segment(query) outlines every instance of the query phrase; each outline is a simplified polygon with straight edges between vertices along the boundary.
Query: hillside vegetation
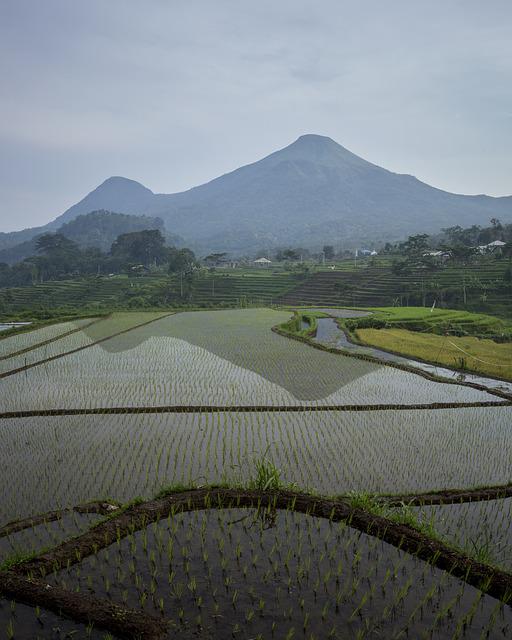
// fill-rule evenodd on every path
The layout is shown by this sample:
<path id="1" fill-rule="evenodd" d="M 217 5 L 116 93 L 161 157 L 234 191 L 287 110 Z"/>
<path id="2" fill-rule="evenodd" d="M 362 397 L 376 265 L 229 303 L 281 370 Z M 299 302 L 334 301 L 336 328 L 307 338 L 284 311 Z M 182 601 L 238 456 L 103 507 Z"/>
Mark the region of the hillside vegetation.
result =
<path id="1" fill-rule="evenodd" d="M 448 335 L 444 336 L 428 333 L 421 333 L 404 329 L 357 329 L 355 333 L 359 340 L 365 344 L 426 361 L 458 369 L 462 371 L 466 370 L 484 375 L 512 380 L 512 343 L 497 343 L 490 339 L 482 339 L 470 336 L 460 337 Z"/>
<path id="2" fill-rule="evenodd" d="M 488 260 L 466 266 L 450 265 L 434 272 L 415 270 L 397 275 L 392 270 L 392 257 L 387 257 L 355 265 L 353 259 L 337 263 L 335 270 L 325 269 L 317 271 L 279 299 L 279 303 L 285 305 L 304 305 L 323 306 L 328 305 L 358 307 L 396 307 L 419 306 L 449 308 L 459 308 L 490 313 L 505 317 L 512 317 L 512 286 L 506 279 L 508 260 Z"/>

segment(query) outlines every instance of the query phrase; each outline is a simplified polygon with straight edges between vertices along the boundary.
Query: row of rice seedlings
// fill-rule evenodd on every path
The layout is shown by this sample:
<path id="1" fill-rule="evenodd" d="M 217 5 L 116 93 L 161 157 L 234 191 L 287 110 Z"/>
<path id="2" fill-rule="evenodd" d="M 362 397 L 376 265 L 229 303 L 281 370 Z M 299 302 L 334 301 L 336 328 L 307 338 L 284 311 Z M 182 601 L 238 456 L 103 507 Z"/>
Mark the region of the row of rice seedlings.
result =
<path id="1" fill-rule="evenodd" d="M 287 388 L 298 398 L 303 400 L 323 398 L 339 387 L 338 378 L 342 378 L 343 384 L 375 371 L 380 365 L 358 359 L 348 358 L 315 350 L 299 342 L 289 340 L 269 331 L 272 326 L 288 320 L 290 312 L 281 312 L 268 309 L 251 309 L 214 312 L 196 312 L 179 314 L 167 321 L 168 334 L 188 341 L 206 349 L 242 367 L 250 369 Z M 285 360 L 290 362 L 292 366 L 284 370 L 281 364 Z M 254 346 L 256 342 L 262 347 L 255 352 Z M 286 383 L 282 384 L 283 372 L 286 376 Z"/>
<path id="2" fill-rule="evenodd" d="M 241 632 L 246 637 L 364 638 L 378 634 L 382 637 L 445 637 L 474 638 L 486 633 L 495 638 L 507 638 L 512 631 L 512 612 L 508 608 L 443 572 L 374 538 L 353 530 L 344 523 L 335 523 L 286 510 L 214 509 L 206 511 L 172 515 L 140 531 L 136 531 L 74 566 L 46 577 L 51 584 L 103 597 L 170 618 L 175 632 L 186 639 L 209 628 L 220 638 Z"/>
<path id="3" fill-rule="evenodd" d="M 87 346 L 98 340 L 152 319 L 162 314 L 152 313 L 117 313 L 79 332 L 74 333 L 59 340 L 35 348 L 28 352 L 0 361 L 0 373 L 4 373 L 53 357 L 61 355 L 78 348 Z M 21 382 L 20 375 L 27 378 L 29 372 L 21 372 L 12 378 Z M 4 342 L 0 339 L 0 345 Z M 47 369 L 45 376 L 49 373 Z"/>
<path id="4" fill-rule="evenodd" d="M 329 495 L 361 491 L 403 494 L 450 487 L 459 488 L 509 483 L 509 462 L 512 456 L 512 407 L 418 411 L 348 412 L 157 414 L 39 417 L 0 421 L 0 478 L 3 488 L 3 499 L 0 505 L 0 524 L 13 519 L 106 497 L 125 502 L 138 495 L 150 498 L 163 486 L 179 483 L 197 485 L 224 481 L 245 484 L 254 474 L 255 459 L 268 449 L 268 456 L 281 471 L 283 482 Z"/>
<path id="5" fill-rule="evenodd" d="M 63 618 L 39 606 L 31 607 L 18 602 L 0 599 L 0 637 L 4 640 L 62 640 L 66 639 L 81 640 L 114 640 L 110 633 L 96 629 L 92 624 L 86 625 Z"/>
<path id="6" fill-rule="evenodd" d="M 97 514 L 82 514 L 72 511 L 59 519 L 46 522 L 0 538 L 0 564 L 31 555 L 47 548 L 52 547 L 67 539 L 86 531 L 93 523 L 102 517 Z"/>
<path id="7" fill-rule="evenodd" d="M 352 404 L 367 406 L 374 404 L 399 404 L 495 400 L 493 396 L 472 388 L 429 381 L 410 373 L 319 351 L 274 334 L 269 330 L 275 318 L 268 317 L 263 328 L 251 311 L 241 315 L 237 311 L 183 314 L 168 317 L 97 346 L 26 371 L 0 381 L 0 410 L 7 411 L 73 407 L 80 408 L 123 406 L 188 405 L 299 405 Z M 90 339 L 90 333 L 77 334 L 19 357 L 19 367 L 34 359 L 41 359 Z M 170 336 L 182 320 L 181 316 L 199 318 L 195 335 L 191 327 L 189 341 Z M 228 332 L 224 325 L 230 314 L 246 320 L 241 330 Z M 192 343 L 200 334 L 205 347 Z M 204 326 L 204 335 L 197 330 Z"/>
<path id="8" fill-rule="evenodd" d="M 67 322 L 63 322 L 28 331 L 2 338 L 0 333 L 0 357 L 6 357 L 21 350 L 33 348 L 43 342 L 55 339 L 64 334 L 84 326 L 92 322 L 95 318 L 86 318 Z"/>
<path id="9" fill-rule="evenodd" d="M 512 498 L 448 505 L 425 506 L 414 509 L 423 521 L 432 521 L 437 532 L 450 543 L 462 549 L 478 561 L 497 565 L 508 571 L 512 571 Z"/>
<path id="10" fill-rule="evenodd" d="M 485 392 L 457 385 L 447 385 L 425 380 L 410 373 L 382 367 L 360 378 L 347 380 L 337 365 L 330 369 L 330 386 L 321 386 L 332 392 L 303 401 L 294 386 L 290 384 L 290 391 L 280 384 L 287 384 L 286 375 L 278 382 L 272 382 L 248 369 L 242 368 L 203 349 L 173 338 L 153 338 L 133 349 L 119 353 L 109 353 L 101 346 L 95 346 L 0 380 L 0 411 L 4 411 L 133 406 L 186 405 L 203 406 L 287 406 L 360 405 L 364 407 L 376 404 L 406 404 L 442 402 L 448 403 L 490 401 L 496 399 Z M 32 359 L 44 359 L 60 348 L 67 349 L 66 339 L 46 346 L 41 354 L 38 350 L 20 356 L 19 366 L 23 366 Z M 282 371 L 288 366 L 290 377 L 293 373 L 292 364 L 284 360 L 280 364 Z M 345 372 L 350 372 L 350 360 L 344 359 Z M 308 379 L 317 375 L 316 371 L 309 371 Z"/>

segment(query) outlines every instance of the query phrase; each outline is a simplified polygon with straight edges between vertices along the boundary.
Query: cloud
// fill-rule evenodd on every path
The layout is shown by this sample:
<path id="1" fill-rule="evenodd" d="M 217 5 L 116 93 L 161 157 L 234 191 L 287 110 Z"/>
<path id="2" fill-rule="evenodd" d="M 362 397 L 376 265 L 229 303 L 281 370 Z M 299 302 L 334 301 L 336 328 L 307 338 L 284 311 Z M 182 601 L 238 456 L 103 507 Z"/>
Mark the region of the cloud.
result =
<path id="1" fill-rule="evenodd" d="M 234 0 L 171 2 L 164 0 L 90 0 L 81 4 L 61 0 L 27 0 L 0 5 L 0 71 L 2 94 L 0 105 L 0 165 L 9 167 L 9 184 L 38 196 L 38 207 L 29 194 L 16 205 L 11 197 L 9 208 L 40 224 L 55 214 L 55 203 L 74 197 L 82 180 L 84 193 L 95 182 L 115 173 L 138 179 L 157 191 L 180 191 L 261 157 L 308 131 L 327 134 L 368 159 L 396 171 L 415 174 L 425 181 L 452 191 L 504 194 L 511 191 L 509 177 L 512 168 L 511 133 L 506 115 L 511 103 L 512 40 L 509 33 L 512 5 L 506 0 L 484 5 L 478 0 L 433 0 L 426 2 L 366 0 L 356 3 L 343 0 L 291 0 L 245 3 Z M 0 190 L 9 188 L 6 177 L 0 177 Z"/>

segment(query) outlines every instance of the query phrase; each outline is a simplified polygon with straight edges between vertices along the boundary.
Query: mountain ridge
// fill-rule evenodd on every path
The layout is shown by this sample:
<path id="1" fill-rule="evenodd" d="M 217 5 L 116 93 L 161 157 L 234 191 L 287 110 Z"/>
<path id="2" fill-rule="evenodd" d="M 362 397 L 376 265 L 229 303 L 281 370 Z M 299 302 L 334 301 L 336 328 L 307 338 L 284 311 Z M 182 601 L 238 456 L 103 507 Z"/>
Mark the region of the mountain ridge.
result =
<path id="1" fill-rule="evenodd" d="M 143 215 L 162 218 L 168 230 L 183 237 L 189 245 L 206 250 L 242 251 L 281 244 L 320 245 L 324 243 L 349 243 L 396 240 L 416 232 L 435 232 L 446 226 L 480 224 L 487 223 L 491 217 L 499 217 L 512 222 L 512 196 L 465 195 L 452 193 L 431 186 L 412 175 L 396 173 L 365 160 L 328 137 L 305 133 L 292 143 L 255 162 L 245 165 L 185 191 L 172 194 L 155 193 L 137 181 L 113 175 L 42 229 L 51 230 L 81 214 L 102 208 L 134 215 Z M 0 235 L 0 249 L 7 244 L 15 244 L 17 234 L 31 235 L 29 230 Z"/>

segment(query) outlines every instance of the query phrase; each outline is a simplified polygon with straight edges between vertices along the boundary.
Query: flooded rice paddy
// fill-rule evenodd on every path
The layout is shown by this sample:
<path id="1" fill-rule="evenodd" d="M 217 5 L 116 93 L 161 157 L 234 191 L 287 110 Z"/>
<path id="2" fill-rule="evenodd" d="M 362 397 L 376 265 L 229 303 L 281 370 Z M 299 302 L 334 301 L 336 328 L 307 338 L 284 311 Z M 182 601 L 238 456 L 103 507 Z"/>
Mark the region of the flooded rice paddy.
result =
<path id="1" fill-rule="evenodd" d="M 283 485 L 326 495 L 357 493 L 398 494 L 509 483 L 512 454 L 512 408 L 490 393 L 459 384 L 445 384 L 388 366 L 315 349 L 271 332 L 272 327 L 288 320 L 290 313 L 265 309 L 181 313 L 165 317 L 156 313 L 119 314 L 94 322 L 66 323 L 0 339 L 0 413 L 30 411 L 37 415 L 0 418 L 0 526 L 13 520 L 94 500 L 130 501 L 139 496 L 149 498 L 168 485 L 246 484 L 255 476 L 257 463 L 264 455 L 278 468 Z M 68 569 L 48 577 L 52 582 L 170 619 L 169 637 L 326 638 L 406 637 L 417 638 L 508 638 L 512 633 L 510 608 L 422 561 L 347 526 L 288 511 L 277 511 L 270 520 L 253 509 L 221 509 L 174 516 L 138 531 Z M 510 501 L 500 500 L 483 503 L 416 508 L 421 518 L 435 522 L 441 536 L 455 545 L 473 548 L 507 570 L 510 566 Z M 106 637 L 104 633 L 4 599 L 0 604 L 0 631 L 9 637 Z M 49 548 L 88 529 L 100 516 L 72 513 L 0 539 L 0 562 Z M 48 410 L 106 410 L 98 415 L 44 415 Z M 319 321 L 319 340 L 336 340 L 328 319 Z M 180 406 L 180 412 L 143 413 L 144 408 Z M 451 408 L 411 408 L 434 403 L 449 404 Z M 123 408 L 139 408 L 141 413 L 122 413 Z M 461 406 L 481 402 L 496 406 Z"/>

